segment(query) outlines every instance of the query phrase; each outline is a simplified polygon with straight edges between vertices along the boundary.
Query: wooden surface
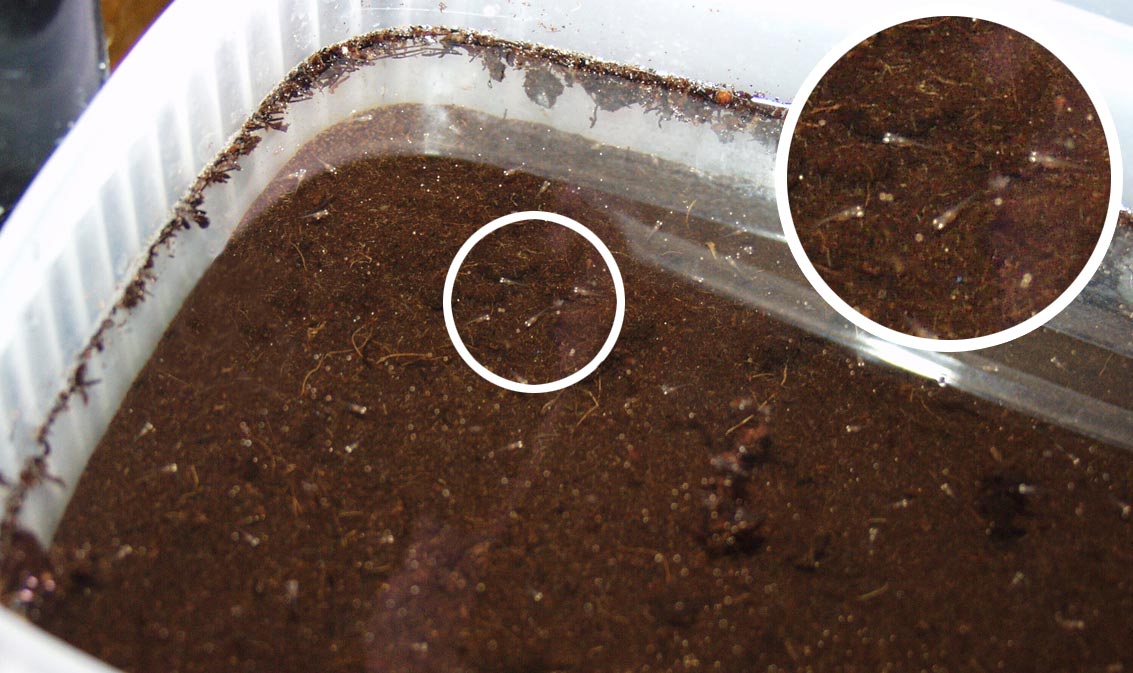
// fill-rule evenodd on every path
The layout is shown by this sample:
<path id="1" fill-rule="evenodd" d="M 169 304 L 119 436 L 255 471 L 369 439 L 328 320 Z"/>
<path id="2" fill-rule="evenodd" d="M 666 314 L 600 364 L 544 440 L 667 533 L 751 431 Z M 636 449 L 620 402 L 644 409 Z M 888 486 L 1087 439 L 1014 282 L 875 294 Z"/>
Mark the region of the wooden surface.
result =
<path id="1" fill-rule="evenodd" d="M 145 31 L 173 0 L 102 0 L 101 4 L 105 31 L 107 38 L 111 69 L 116 68 L 121 61 Z"/>

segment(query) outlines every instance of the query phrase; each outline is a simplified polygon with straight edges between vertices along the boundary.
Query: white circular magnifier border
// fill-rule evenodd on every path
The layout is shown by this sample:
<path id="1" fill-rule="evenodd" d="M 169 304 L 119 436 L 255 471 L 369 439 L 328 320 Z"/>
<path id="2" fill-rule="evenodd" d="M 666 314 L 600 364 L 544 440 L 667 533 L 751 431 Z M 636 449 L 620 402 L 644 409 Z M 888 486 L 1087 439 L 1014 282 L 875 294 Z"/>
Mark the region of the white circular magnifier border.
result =
<path id="1" fill-rule="evenodd" d="M 483 226 L 467 239 L 454 257 L 445 279 L 442 302 L 446 328 L 455 348 L 465 363 L 481 377 L 498 386 L 515 392 L 528 393 L 547 393 L 563 389 L 580 381 L 595 371 L 611 352 L 615 345 L 624 321 L 626 299 L 623 280 L 616 262 L 608 247 L 590 229 L 570 218 L 556 213 L 540 211 L 523 211 L 500 217 Z M 490 371 L 474 358 L 465 345 L 457 329 L 452 306 L 452 297 L 458 272 L 464 261 L 476 244 L 492 233 L 512 223 L 536 220 L 563 226 L 582 236 L 599 252 L 613 280 L 616 297 L 615 315 L 609 335 L 598 353 L 584 366 L 572 374 L 551 382 L 535 384 L 522 383 L 502 377 Z"/>
<path id="2" fill-rule="evenodd" d="M 916 3 L 882 15 L 873 16 L 828 52 L 805 79 L 786 115 L 777 151 L 773 179 L 778 211 L 787 244 L 799 268 L 815 290 L 840 315 L 861 330 L 905 348 L 941 352 L 962 352 L 998 346 L 1021 337 L 1044 325 L 1060 313 L 1078 297 L 1100 267 L 1114 236 L 1122 203 L 1123 167 L 1116 126 L 1105 99 L 1093 82 L 1087 53 L 1077 44 L 1060 35 L 1039 15 L 1030 16 L 1010 7 L 968 0 Z M 883 325 L 867 317 L 840 297 L 824 279 L 810 260 L 795 225 L 789 202 L 788 159 L 794 133 L 807 100 L 829 70 L 849 52 L 869 37 L 905 22 L 938 16 L 962 16 L 996 23 L 1025 36 L 1051 53 L 1071 72 L 1088 96 L 1105 134 L 1110 164 L 1110 193 L 1105 219 L 1094 250 L 1072 282 L 1055 300 L 1032 316 L 1000 331 L 975 337 L 951 339 L 935 339 L 904 333 Z"/>

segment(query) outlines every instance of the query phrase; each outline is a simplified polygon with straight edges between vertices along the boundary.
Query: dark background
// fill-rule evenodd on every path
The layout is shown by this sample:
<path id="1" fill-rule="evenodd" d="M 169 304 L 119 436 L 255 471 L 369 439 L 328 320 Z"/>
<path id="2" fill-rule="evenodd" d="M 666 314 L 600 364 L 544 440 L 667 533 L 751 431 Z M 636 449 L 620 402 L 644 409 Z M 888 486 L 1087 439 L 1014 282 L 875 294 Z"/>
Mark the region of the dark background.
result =
<path id="1" fill-rule="evenodd" d="M 82 0 L 7 0 L 0 7 L 0 228 L 33 178 L 79 116 L 111 70 L 115 68 L 171 0 Z"/>

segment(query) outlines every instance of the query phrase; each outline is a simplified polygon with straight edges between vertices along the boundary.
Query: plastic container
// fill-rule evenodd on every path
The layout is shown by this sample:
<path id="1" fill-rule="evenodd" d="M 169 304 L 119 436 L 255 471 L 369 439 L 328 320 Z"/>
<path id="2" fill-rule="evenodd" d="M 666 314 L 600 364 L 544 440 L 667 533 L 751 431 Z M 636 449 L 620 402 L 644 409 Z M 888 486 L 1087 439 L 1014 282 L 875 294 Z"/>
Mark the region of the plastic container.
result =
<path id="1" fill-rule="evenodd" d="M 765 250 L 742 275 L 724 274 L 693 252 L 672 257 L 667 267 L 877 359 L 1125 446 L 1133 446 L 1133 420 L 1130 367 L 1133 356 L 1133 244 L 1120 235 L 1088 291 L 1047 329 L 999 349 L 957 356 L 905 350 L 863 335 L 836 315 L 803 280 L 784 244 L 774 205 L 771 173 L 777 137 L 774 123 L 732 147 L 694 129 L 661 143 L 629 115 L 589 128 L 589 108 L 565 94 L 551 112 L 531 104 L 521 92 L 480 99 L 448 65 L 420 73 L 398 60 L 351 75 L 330 104 L 293 105 L 287 134 L 269 134 L 230 183 L 211 192 L 206 205 L 213 226 L 178 233 L 171 254 L 158 254 L 146 300 L 128 312 L 113 311 L 179 201 L 263 99 L 293 67 L 323 46 L 375 30 L 415 25 L 456 27 L 578 52 L 786 100 L 825 52 L 896 3 L 874 2 L 848 9 L 799 5 L 751 6 L 742 2 L 679 4 L 658 13 L 653 2 L 460 2 L 352 0 L 270 0 L 236 3 L 220 0 L 180 1 L 171 7 L 129 56 L 34 183 L 0 237 L 0 473 L 8 479 L 0 495 L 10 501 L 21 471 L 41 458 L 59 479 L 31 490 L 22 501 L 19 524 L 49 541 L 86 461 L 133 379 L 184 298 L 241 220 L 251 203 L 299 144 L 318 130 L 374 105 L 398 103 L 455 104 L 499 117 L 503 111 L 612 145 L 662 156 L 745 193 L 745 212 L 713 215 L 760 234 Z M 1117 74 L 1133 70 L 1133 26 L 1050 1 L 1017 6 L 1056 54 L 1073 53 L 1107 98 L 1127 148 L 1133 148 L 1133 102 Z M 0 662 L 10 671 L 98 671 L 106 668 L 0 610 Z M 449 153 L 443 115 L 435 115 L 424 153 Z M 57 402 L 68 386 L 84 390 L 63 408 Z M 52 417 L 47 457 L 39 429 Z M 570 170 L 548 163 L 535 171 Z M 101 329 L 97 348 L 88 347 Z M 84 351 L 86 366 L 75 369 Z"/>

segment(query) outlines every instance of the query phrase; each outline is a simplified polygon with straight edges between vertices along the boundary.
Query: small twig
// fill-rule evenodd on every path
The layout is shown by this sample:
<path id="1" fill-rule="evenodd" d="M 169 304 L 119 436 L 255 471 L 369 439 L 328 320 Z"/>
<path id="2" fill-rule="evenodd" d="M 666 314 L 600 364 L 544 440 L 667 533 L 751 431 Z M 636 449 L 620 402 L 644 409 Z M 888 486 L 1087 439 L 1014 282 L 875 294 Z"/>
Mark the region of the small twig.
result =
<path id="1" fill-rule="evenodd" d="M 313 376 L 322 366 L 328 355 L 324 354 L 320 358 L 316 366 L 307 372 L 301 384 L 299 395 L 300 399 L 305 394 L 308 382 L 311 376 Z"/>
<path id="2" fill-rule="evenodd" d="M 330 351 L 321 356 L 315 367 L 314 367 L 306 373 L 301 384 L 299 395 L 301 398 L 306 392 L 308 383 L 310 379 L 323 365 L 328 357 L 332 355 L 348 353 L 352 351 L 349 349 L 342 350 Z"/>
<path id="3" fill-rule="evenodd" d="M 588 409 L 580 418 L 576 423 L 575 427 L 577 428 L 590 415 L 600 406 L 598 399 L 587 389 L 586 392 L 593 402 L 593 406 Z"/>
<path id="4" fill-rule="evenodd" d="M 292 247 L 296 250 L 300 258 L 304 271 L 307 272 L 308 270 L 305 260 L 305 258 L 298 245 L 292 240 L 290 243 Z"/>
<path id="5" fill-rule="evenodd" d="M 842 103 L 836 103 L 817 107 L 811 110 L 809 114 L 814 115 L 835 111 L 842 107 Z"/>
<path id="6" fill-rule="evenodd" d="M 729 435 L 755 418 L 755 414 L 751 414 L 735 425 L 731 427 L 725 432 L 725 436 Z"/>
<path id="7" fill-rule="evenodd" d="M 1100 371 L 1098 372 L 1097 377 L 1101 377 L 1104 373 L 1113 358 L 1113 353 L 1110 353 L 1106 359 Z"/>
<path id="8" fill-rule="evenodd" d="M 364 355 L 362 349 L 364 349 L 373 336 L 372 332 L 367 334 L 365 338 L 360 345 L 357 343 L 356 338 L 359 333 L 364 329 L 370 326 L 368 325 L 363 325 L 352 333 L 350 340 L 355 352 L 356 352 L 360 359 L 364 360 Z"/>
<path id="9" fill-rule="evenodd" d="M 184 380 L 172 374 L 165 372 L 160 371 L 156 374 L 159 376 L 170 379 L 179 383 L 187 387 L 191 387 L 191 384 Z"/>
<path id="10" fill-rule="evenodd" d="M 544 404 L 540 411 L 540 414 L 546 414 L 553 405 L 558 401 L 562 394 L 562 391 L 559 391 L 554 397 Z"/>
<path id="11" fill-rule="evenodd" d="M 889 584 L 885 582 L 881 587 L 856 597 L 856 600 L 861 601 L 867 601 L 882 595 L 887 592 L 889 588 Z"/>
<path id="12" fill-rule="evenodd" d="M 399 353 L 394 353 L 383 356 L 374 362 L 374 365 L 379 365 L 390 359 L 395 358 L 414 357 L 424 359 L 434 359 L 434 356 L 432 352 L 426 353 L 403 352 Z"/>

